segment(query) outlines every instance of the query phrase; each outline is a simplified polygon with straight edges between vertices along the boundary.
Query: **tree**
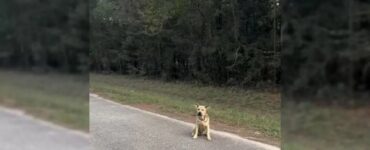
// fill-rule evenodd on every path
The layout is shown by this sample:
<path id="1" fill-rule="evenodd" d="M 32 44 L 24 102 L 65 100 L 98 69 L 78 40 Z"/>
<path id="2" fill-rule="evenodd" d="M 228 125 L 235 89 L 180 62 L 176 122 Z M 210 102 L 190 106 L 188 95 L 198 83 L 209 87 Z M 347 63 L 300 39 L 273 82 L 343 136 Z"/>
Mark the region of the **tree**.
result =
<path id="1" fill-rule="evenodd" d="M 279 83 L 276 71 L 280 67 L 279 54 L 280 50 L 278 38 L 281 19 L 280 18 L 279 7 L 274 0 L 235 0 L 231 1 L 217 0 L 176 0 L 172 1 L 158 0 L 140 0 L 136 1 L 100 0 L 91 11 L 92 33 L 91 58 L 91 69 L 100 72 L 110 72 L 139 75 L 170 80 L 194 80 L 209 84 L 226 85 L 254 86 L 266 84 L 272 85 Z"/>

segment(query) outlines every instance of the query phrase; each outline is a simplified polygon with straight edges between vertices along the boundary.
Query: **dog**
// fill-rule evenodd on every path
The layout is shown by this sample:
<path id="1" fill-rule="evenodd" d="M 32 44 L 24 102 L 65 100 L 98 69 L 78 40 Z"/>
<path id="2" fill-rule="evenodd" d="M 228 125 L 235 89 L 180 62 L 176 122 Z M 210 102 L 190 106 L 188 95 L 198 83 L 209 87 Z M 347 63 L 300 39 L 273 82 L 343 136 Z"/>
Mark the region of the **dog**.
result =
<path id="1" fill-rule="evenodd" d="M 207 112 L 208 106 L 204 106 L 196 104 L 195 106 L 196 108 L 196 121 L 195 126 L 192 132 L 192 135 L 195 140 L 198 136 L 199 135 L 206 135 L 208 140 L 211 140 L 210 129 L 210 118 Z"/>

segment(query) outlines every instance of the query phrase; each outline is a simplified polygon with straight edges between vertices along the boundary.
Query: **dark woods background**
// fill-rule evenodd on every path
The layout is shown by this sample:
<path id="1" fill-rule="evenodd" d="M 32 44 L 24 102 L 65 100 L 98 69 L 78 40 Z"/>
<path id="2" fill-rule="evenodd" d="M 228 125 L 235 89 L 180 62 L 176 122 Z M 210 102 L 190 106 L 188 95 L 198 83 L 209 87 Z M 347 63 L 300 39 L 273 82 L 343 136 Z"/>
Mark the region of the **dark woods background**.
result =
<path id="1" fill-rule="evenodd" d="M 89 71 L 88 63 L 90 60 L 90 70 L 102 73 L 113 73 L 137 75 L 158 78 L 166 80 L 180 80 L 197 81 L 208 84 L 219 85 L 236 85 L 250 87 L 269 85 L 276 85 L 280 83 L 280 57 L 281 45 L 279 41 L 281 20 L 279 8 L 277 1 L 271 0 L 234 0 L 230 1 L 218 0 L 176 0 L 172 1 L 158 0 L 94 0 L 90 1 L 90 19 L 89 17 L 87 1 L 14 0 L 15 1 L 1 1 L 0 27 L 0 67 L 37 72 L 53 72 L 80 73 Z M 89 49 L 89 31 L 91 27 L 90 44 Z"/>
<path id="2" fill-rule="evenodd" d="M 369 148 L 370 123 L 367 117 L 370 113 L 370 30 L 370 0 L 284 0 L 281 5 L 283 17 L 282 34 L 282 51 L 281 55 L 282 77 L 281 96 L 282 102 L 281 109 L 282 149 L 307 149 L 344 150 L 349 149 L 360 150 Z"/>
<path id="3" fill-rule="evenodd" d="M 283 17 L 284 23 L 282 29 L 283 34 L 282 39 L 283 45 L 282 58 L 282 76 L 284 101 L 288 101 L 293 97 L 297 100 L 314 101 L 328 103 L 341 101 L 348 103 L 369 102 L 370 84 L 370 9 L 370 1 L 362 0 L 340 0 L 332 1 L 312 0 L 308 1 L 302 0 L 286 0 L 282 3 Z"/>
<path id="4" fill-rule="evenodd" d="M 281 3 L 284 20 L 281 37 L 280 30 L 282 22 L 279 2 L 272 0 L 174 0 L 170 1 L 160 0 L 91 0 L 89 9 L 86 1 L 65 0 L 61 1 L 35 0 L 0 1 L 0 67 L 42 72 L 55 71 L 73 73 L 87 72 L 90 68 L 94 72 L 137 75 L 170 80 L 185 80 L 217 85 L 236 85 L 246 87 L 259 87 L 267 85 L 283 85 L 284 96 L 303 97 L 311 97 L 315 99 L 339 99 L 348 96 L 360 97 L 370 92 L 369 19 L 369 1 L 361 0 L 320 1 L 286 0 Z M 284 46 L 281 51 L 281 38 Z M 89 49 L 89 37 L 91 41 Z"/>
<path id="5" fill-rule="evenodd" d="M 215 85 L 234 85 L 251 87 L 280 84 L 280 59 L 281 45 L 279 41 L 281 20 L 278 1 L 272 0 L 173 0 L 93 0 L 90 4 L 91 33 L 90 64 L 91 70 L 102 73 L 113 73 L 143 76 L 168 80 L 182 80 L 193 81 Z"/>
<path id="6" fill-rule="evenodd" d="M 0 68 L 23 70 L 35 72 L 50 72 L 79 73 L 88 72 L 88 46 L 89 38 L 88 33 L 89 29 L 88 10 L 87 0 L 6 0 L 0 2 Z"/>

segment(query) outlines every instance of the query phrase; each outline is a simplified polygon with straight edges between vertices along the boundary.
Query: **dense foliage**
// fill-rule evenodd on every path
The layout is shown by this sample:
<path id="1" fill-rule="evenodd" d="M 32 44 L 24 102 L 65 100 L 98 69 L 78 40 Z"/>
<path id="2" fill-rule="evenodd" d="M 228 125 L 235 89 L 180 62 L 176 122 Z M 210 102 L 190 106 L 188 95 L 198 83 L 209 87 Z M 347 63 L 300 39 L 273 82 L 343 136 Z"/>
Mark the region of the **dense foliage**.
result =
<path id="1" fill-rule="evenodd" d="M 278 1 L 272 0 L 170 0 L 96 0 L 91 2 L 90 20 L 91 28 L 90 63 L 91 70 L 99 72 L 127 74 L 153 77 L 168 80 L 183 80 L 198 81 L 210 84 L 247 86 L 274 85 L 280 82 L 280 54 L 281 49 L 279 37 L 281 20 Z"/>
<path id="2" fill-rule="evenodd" d="M 309 100 L 313 100 L 312 98 L 319 100 L 331 100 L 346 99 L 351 96 L 355 101 L 359 97 L 370 93 L 370 13 L 369 11 L 370 5 L 369 1 L 357 0 L 344 0 L 332 1 L 312 0 L 308 1 L 300 0 L 285 0 L 282 6 L 284 17 L 283 34 L 282 71 L 283 91 L 284 95 L 298 97 L 305 97 Z"/>
<path id="3" fill-rule="evenodd" d="M 88 72 L 88 49 L 89 35 L 88 4 L 86 0 L 35 0 L 6 0 L 0 2 L 0 67 L 7 68 L 27 70 L 43 72 L 47 71 L 70 72 L 75 73 Z"/>

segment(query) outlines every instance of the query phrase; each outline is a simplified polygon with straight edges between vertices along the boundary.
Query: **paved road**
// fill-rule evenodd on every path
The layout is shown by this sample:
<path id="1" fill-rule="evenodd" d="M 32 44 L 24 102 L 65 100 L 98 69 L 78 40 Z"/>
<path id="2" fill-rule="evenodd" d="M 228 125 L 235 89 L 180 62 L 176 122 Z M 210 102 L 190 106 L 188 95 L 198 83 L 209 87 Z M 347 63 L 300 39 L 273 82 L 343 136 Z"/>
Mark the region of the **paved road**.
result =
<path id="1" fill-rule="evenodd" d="M 187 123 L 149 112 L 134 108 L 129 106 L 117 104 L 117 103 L 104 99 L 92 94 L 90 97 L 90 132 L 92 135 L 92 143 L 96 150 L 253 150 L 278 149 L 278 148 L 268 145 L 244 139 L 232 134 L 217 131 L 213 131 L 212 141 L 207 141 L 204 136 L 198 137 L 198 139 L 192 139 L 191 135 L 192 125 Z"/>
<path id="2" fill-rule="evenodd" d="M 91 149 L 87 134 L 82 133 L 70 130 L 39 120 L 33 118 L 29 116 L 24 115 L 22 112 L 1 107 L 0 110 L 0 150 L 89 150 Z"/>

